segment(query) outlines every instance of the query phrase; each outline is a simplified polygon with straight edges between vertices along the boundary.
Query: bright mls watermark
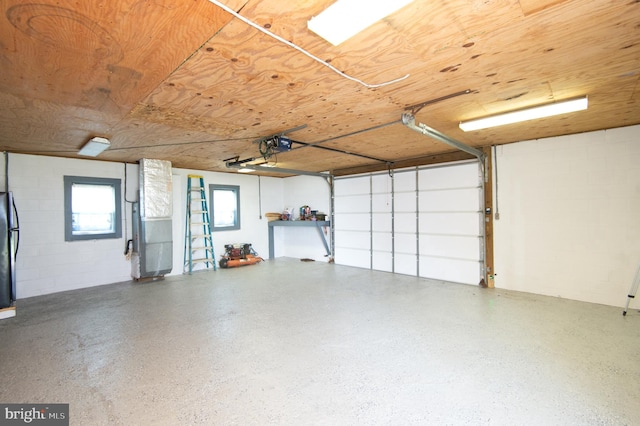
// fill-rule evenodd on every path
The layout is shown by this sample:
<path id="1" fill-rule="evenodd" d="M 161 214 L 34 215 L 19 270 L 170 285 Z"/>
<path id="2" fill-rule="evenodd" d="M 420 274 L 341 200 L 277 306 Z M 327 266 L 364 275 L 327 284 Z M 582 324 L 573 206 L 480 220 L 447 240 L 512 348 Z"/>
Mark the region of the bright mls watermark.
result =
<path id="1" fill-rule="evenodd" d="M 9 425 L 22 425 L 27 424 L 39 426 L 69 426 L 69 404 L 0 404 L 0 426 Z"/>

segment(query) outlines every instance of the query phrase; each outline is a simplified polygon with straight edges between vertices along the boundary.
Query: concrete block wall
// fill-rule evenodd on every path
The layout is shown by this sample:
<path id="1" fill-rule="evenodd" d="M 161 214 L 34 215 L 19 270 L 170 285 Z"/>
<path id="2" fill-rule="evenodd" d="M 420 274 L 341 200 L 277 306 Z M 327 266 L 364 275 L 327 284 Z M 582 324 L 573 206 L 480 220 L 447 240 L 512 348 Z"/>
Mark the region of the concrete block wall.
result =
<path id="1" fill-rule="evenodd" d="M 126 241 L 132 237 L 131 201 L 138 201 L 138 165 L 132 164 L 126 165 L 126 185 L 124 164 L 94 160 L 74 159 L 16 154 L 8 154 L 9 188 L 14 194 L 20 219 L 20 245 L 17 260 L 17 299 L 81 288 L 131 280 L 131 264 L 124 254 Z M 174 214 L 173 219 L 173 269 L 170 275 L 183 274 L 186 177 L 188 173 L 203 174 L 207 186 L 212 183 L 240 185 L 241 189 L 241 230 L 213 234 L 217 260 L 224 251 L 224 243 L 251 242 L 266 259 L 268 252 L 268 244 L 266 218 L 259 219 L 260 211 L 258 188 L 261 187 L 263 212 L 283 205 L 283 180 L 275 178 L 262 178 L 259 186 L 257 176 L 245 176 L 232 173 L 218 173 L 173 169 Z M 63 179 L 64 175 L 117 178 L 122 180 L 122 204 L 123 236 L 118 239 L 112 239 L 66 242 L 64 238 L 64 188 Z M 0 176 L 0 185 L 4 191 L 5 177 L 3 172 Z M 3 156 L 0 162 L 4 170 L 5 161 Z"/>
<path id="2" fill-rule="evenodd" d="M 17 274 L 17 299 L 44 294 L 130 280 L 130 263 L 124 258 L 124 238 L 66 242 L 64 235 L 64 192 L 63 175 L 70 175 L 124 179 L 124 164 L 117 163 L 38 156 L 9 154 L 9 189 L 13 191 L 20 220 L 20 244 L 16 262 Z"/>
<path id="3" fill-rule="evenodd" d="M 494 197 L 498 204 L 500 219 L 494 222 L 496 287 L 617 306 L 623 306 L 640 260 L 640 137 L 640 125 L 623 128 L 521 142 L 497 147 L 498 190 Z"/>

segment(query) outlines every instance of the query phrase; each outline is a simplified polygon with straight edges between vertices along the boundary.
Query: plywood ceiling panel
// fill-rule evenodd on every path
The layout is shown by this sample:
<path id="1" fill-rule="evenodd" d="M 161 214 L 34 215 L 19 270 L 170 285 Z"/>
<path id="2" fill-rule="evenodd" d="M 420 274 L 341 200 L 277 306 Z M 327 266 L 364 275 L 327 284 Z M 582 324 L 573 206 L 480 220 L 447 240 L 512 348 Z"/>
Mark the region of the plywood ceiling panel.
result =
<path id="1" fill-rule="evenodd" d="M 477 147 L 640 123 L 640 3 L 631 1 L 581 0 L 417 0 L 337 47 L 329 44 L 307 29 L 305 23 L 333 1 L 223 0 L 227 5 L 262 27 L 298 45 L 325 63 L 318 63 L 292 47 L 282 44 L 205 0 L 187 2 L 116 0 L 109 2 L 42 1 L 37 4 L 18 0 L 3 0 L 0 30 L 0 150 L 76 157 L 78 148 L 93 135 L 108 137 L 113 146 L 98 158 L 111 161 L 133 162 L 144 157 L 171 160 L 177 167 L 226 171 L 225 158 L 260 158 L 256 139 L 303 125 L 307 126 L 288 135 L 298 142 L 291 152 L 278 154 L 278 166 L 311 171 L 362 169 L 451 157 L 451 147 L 408 130 L 398 122 L 408 106 L 436 99 L 416 113 L 416 119 L 466 144 Z M 465 134 L 457 125 L 462 120 L 587 94 L 591 103 L 588 111 Z M 327 68 L 327 64 L 370 85 L 409 75 L 406 79 L 377 88 L 366 87 Z"/>
<path id="2" fill-rule="evenodd" d="M 524 14 L 528 15 L 550 8 L 567 0 L 519 0 Z"/>
<path id="3" fill-rule="evenodd" d="M 151 2 L 123 1 L 103 3 L 66 1 L 33 3 L 4 1 L 6 21 L 0 34 L 0 39 L 4 48 L 3 59 L 12 65 L 2 80 L 1 90 L 22 96 L 100 110 L 127 111 L 139 100 L 155 87 L 216 30 L 230 20 L 229 16 L 207 2 L 175 2 L 159 1 Z"/>

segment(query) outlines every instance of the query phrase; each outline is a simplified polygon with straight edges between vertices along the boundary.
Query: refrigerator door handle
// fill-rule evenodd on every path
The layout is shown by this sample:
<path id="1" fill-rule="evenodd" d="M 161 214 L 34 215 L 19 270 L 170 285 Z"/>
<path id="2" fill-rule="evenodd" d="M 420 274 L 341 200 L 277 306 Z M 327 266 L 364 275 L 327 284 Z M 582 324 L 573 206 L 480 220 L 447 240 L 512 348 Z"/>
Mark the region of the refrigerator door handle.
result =
<path id="1" fill-rule="evenodd" d="M 19 229 L 15 229 L 17 230 L 14 230 L 15 234 L 15 255 L 17 256 L 19 250 L 20 240 L 20 233 Z"/>
<path id="2" fill-rule="evenodd" d="M 15 227 L 11 230 L 16 233 L 15 244 L 15 254 L 16 256 L 19 250 L 20 238 L 20 228 L 18 211 L 15 204 L 15 198 L 12 197 L 11 199 L 13 207 L 14 215 L 14 216 L 16 220 Z"/>

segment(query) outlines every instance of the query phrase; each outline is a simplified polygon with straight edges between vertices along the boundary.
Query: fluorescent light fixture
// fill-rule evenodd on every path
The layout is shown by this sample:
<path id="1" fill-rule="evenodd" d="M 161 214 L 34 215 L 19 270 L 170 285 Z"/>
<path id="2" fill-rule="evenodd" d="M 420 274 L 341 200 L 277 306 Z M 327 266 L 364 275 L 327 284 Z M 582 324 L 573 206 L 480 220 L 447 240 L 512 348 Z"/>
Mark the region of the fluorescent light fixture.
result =
<path id="1" fill-rule="evenodd" d="M 78 153 L 79 155 L 86 156 L 95 157 L 110 147 L 110 142 L 108 139 L 100 137 L 95 137 L 90 140 L 82 147 Z"/>
<path id="2" fill-rule="evenodd" d="M 336 46 L 355 35 L 376 22 L 395 12 L 413 1 L 414 0 L 338 0 L 318 15 L 308 21 L 308 28 L 335 46 Z"/>
<path id="3" fill-rule="evenodd" d="M 243 167 L 241 167 L 237 169 L 238 173 L 251 173 L 255 171 L 254 169 Z"/>
<path id="4" fill-rule="evenodd" d="M 536 119 L 572 112 L 584 110 L 588 108 L 588 99 L 586 96 L 580 98 L 567 100 L 524 109 L 472 120 L 460 122 L 459 127 L 464 131 L 471 131 Z"/>

